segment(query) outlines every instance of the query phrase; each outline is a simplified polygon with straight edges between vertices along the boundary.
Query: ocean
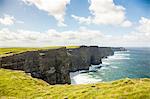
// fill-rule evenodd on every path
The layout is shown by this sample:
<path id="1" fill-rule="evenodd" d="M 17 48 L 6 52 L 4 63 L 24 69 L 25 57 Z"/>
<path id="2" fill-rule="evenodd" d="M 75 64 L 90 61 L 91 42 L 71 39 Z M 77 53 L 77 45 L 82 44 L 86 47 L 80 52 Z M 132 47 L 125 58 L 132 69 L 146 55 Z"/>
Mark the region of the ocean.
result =
<path id="1" fill-rule="evenodd" d="M 115 52 L 113 56 L 109 56 L 108 58 L 102 59 L 102 64 L 93 66 L 91 66 L 89 70 L 92 72 L 90 72 L 82 73 L 82 71 L 74 72 L 76 73 L 71 73 L 71 83 L 74 84 L 85 84 L 90 83 L 105 82 L 112 81 L 125 78 L 150 78 L 150 48 L 127 48 L 126 47 L 127 51 L 119 51 Z"/>

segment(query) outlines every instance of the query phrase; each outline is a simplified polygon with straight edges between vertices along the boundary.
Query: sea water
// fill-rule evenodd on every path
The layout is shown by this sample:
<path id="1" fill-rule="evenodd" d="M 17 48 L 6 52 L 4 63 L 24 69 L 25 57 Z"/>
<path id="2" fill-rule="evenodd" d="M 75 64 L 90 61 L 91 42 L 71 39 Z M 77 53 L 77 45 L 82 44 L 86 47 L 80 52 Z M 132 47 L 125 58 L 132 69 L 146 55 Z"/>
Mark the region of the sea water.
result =
<path id="1" fill-rule="evenodd" d="M 127 51 L 119 51 L 115 52 L 113 56 L 109 56 L 108 58 L 102 59 L 102 64 L 89 67 L 91 68 L 89 69 L 94 71 L 95 72 L 91 72 L 83 73 L 80 71 L 73 73 L 71 73 L 71 80 L 72 84 L 85 84 L 90 83 L 103 82 L 112 81 L 125 78 L 150 78 L 150 48 L 127 48 Z"/>

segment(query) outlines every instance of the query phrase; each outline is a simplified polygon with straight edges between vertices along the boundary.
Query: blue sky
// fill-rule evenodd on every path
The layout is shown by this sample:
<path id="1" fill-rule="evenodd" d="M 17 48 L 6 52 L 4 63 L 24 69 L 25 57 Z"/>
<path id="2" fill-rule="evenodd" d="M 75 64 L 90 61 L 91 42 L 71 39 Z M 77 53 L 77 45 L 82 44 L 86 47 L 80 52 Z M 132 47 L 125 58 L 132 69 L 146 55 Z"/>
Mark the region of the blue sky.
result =
<path id="1" fill-rule="evenodd" d="M 149 23 L 150 15 L 150 0 L 127 0 L 129 1 L 123 0 L 106 0 L 103 5 L 106 4 L 106 9 L 105 6 L 104 6 L 100 8 L 96 5 L 92 4 L 92 2 L 96 2 L 93 0 L 88 0 L 91 1 L 85 0 L 63 0 L 66 1 L 66 2 L 64 10 L 60 12 L 60 14 L 61 18 L 57 19 L 56 16 L 57 16 L 55 12 L 55 4 L 54 7 L 54 11 L 49 10 L 50 4 L 47 8 L 42 5 L 38 4 L 38 6 L 35 4 L 37 4 L 36 0 L 0 0 L 0 16 L 1 20 L 5 18 L 6 17 L 5 15 L 12 17 L 13 17 L 13 24 L 9 25 L 7 25 L 2 22 L 0 24 L 0 30 L 6 29 L 10 31 L 10 32 L 14 32 L 20 30 L 43 33 L 43 34 L 49 30 L 54 30 L 60 34 L 64 32 L 70 31 L 73 32 L 79 32 L 81 28 L 86 30 L 86 29 L 90 31 L 97 31 L 101 33 L 107 37 L 108 36 L 113 36 L 112 38 L 116 40 L 116 38 L 120 38 L 120 36 L 124 35 L 126 36 L 133 35 L 133 32 L 137 35 L 137 32 L 141 32 L 143 30 L 136 29 L 143 25 L 142 29 L 148 25 L 150 25 Z M 103 11 L 97 9 L 104 9 L 109 11 L 106 11 L 108 15 L 105 17 L 108 17 L 108 20 L 116 20 L 116 21 L 112 22 L 108 22 L 107 23 L 107 18 L 101 18 L 101 14 L 100 13 Z M 90 19 L 90 23 L 86 24 L 87 20 L 84 24 L 84 22 L 79 23 L 82 16 L 86 21 L 88 17 L 93 17 Z M 136 44 L 133 43 L 137 41 L 133 41 L 132 43 L 128 42 L 124 45 L 127 46 L 137 46 L 137 42 Z M 141 45 L 139 46 L 147 46 L 148 41 L 140 41 Z M 144 25 L 139 22 L 140 20 L 142 21 L 141 17 L 143 17 L 148 20 L 146 21 Z M 116 19 L 110 19 L 112 15 L 108 13 L 114 13 L 114 16 L 118 17 L 120 21 Z M 123 26 L 124 22 L 128 21 L 129 20 L 130 24 L 130 26 L 128 23 L 128 26 Z M 115 4 L 114 9 L 115 10 L 110 9 L 109 4 L 111 5 Z M 58 22 L 60 22 L 66 25 L 67 26 L 60 26 L 59 27 Z M 124 8 L 124 11 L 122 8 L 116 9 L 115 8 L 115 7 L 120 6 Z M 104 40 L 105 43 L 103 43 L 106 47 L 108 41 Z M 45 46 L 46 45 L 53 45 L 53 44 L 46 42 Z M 1 46 L 6 45 L 1 40 Z M 78 45 L 80 42 L 81 38 L 77 38 L 78 40 Z M 57 6 L 56 10 L 60 11 L 59 7 Z M 74 15 L 78 17 L 79 18 L 75 18 L 71 16 Z M 117 46 L 121 46 L 122 43 L 118 43 Z M 93 6 L 92 10 L 89 9 L 90 6 Z M 112 44 L 108 44 L 108 46 L 115 46 Z M 71 44 L 76 44 L 74 40 L 73 43 L 68 43 Z M 56 44 L 61 45 L 58 41 L 57 43 L 53 43 Z M 147 31 L 143 33 L 145 35 L 144 33 L 149 33 L 149 31 Z M 65 16 L 61 16 L 64 12 Z M 95 1 L 99 3 L 103 3 L 104 2 L 101 2 Z M 118 13 L 121 13 L 121 18 Z M 84 42 L 83 44 L 88 44 L 88 42 L 86 43 Z M 64 19 L 64 21 L 60 21 L 60 20 Z M 65 43 L 61 44 L 65 46 Z M 108 6 L 107 8 L 107 3 L 109 3 Z M 92 12 L 93 10 L 94 14 L 90 12 Z M 100 45 L 102 44 L 94 43 Z M 63 3 L 61 2 L 56 2 L 59 3 Z M 105 19 L 106 21 L 102 21 Z M 4 33 L 2 34 L 6 36 Z M 60 0 L 55 0 L 58 1 Z M 42 7 L 44 8 L 39 8 Z M 69 41 L 64 41 L 67 42 Z"/>

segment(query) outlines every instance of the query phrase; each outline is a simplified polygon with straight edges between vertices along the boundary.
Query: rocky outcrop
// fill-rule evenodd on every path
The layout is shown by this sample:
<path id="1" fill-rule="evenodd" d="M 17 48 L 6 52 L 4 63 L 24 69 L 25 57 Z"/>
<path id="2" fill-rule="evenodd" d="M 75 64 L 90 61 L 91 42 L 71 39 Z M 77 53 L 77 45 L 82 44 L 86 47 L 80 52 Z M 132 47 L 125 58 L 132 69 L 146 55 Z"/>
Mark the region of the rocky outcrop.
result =
<path id="1" fill-rule="evenodd" d="M 14 55 L 7 57 L 1 57 L 0 67 L 3 68 L 8 69 L 23 70 L 27 73 L 31 73 L 32 77 L 34 77 L 42 79 L 51 84 L 61 84 L 70 83 L 69 70 L 69 59 L 67 53 L 66 48 L 62 48 L 58 49 L 45 50 L 37 51 L 32 51 L 19 54 Z"/>
<path id="2" fill-rule="evenodd" d="M 71 84 L 69 72 L 72 71 L 84 70 L 88 70 L 91 65 L 97 65 L 102 63 L 101 59 L 113 54 L 112 48 L 108 47 L 89 46 L 80 46 L 82 47 L 71 49 L 62 48 L 56 49 L 42 50 L 34 51 L 30 51 L 18 54 L 15 54 L 10 56 L 0 57 L 0 68 L 11 69 L 18 70 L 22 70 L 26 72 L 26 73 L 30 73 L 32 77 L 34 77 L 42 79 L 50 84 L 66 84 L 64 83 Z"/>

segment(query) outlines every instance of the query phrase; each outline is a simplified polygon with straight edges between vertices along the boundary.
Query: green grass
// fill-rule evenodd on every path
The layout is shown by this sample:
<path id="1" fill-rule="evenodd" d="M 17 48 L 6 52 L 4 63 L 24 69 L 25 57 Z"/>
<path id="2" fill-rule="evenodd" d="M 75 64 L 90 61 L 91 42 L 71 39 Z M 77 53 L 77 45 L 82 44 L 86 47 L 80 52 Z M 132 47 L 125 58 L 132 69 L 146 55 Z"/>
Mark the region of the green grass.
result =
<path id="1" fill-rule="evenodd" d="M 51 47 L 47 47 L 35 48 L 22 48 L 24 47 L 20 48 L 22 47 L 18 48 L 20 47 L 16 48 L 18 47 L 14 48 L 0 48 L 0 57 L 4 56 L 8 56 L 14 54 L 16 54 L 28 51 L 33 51 L 40 50 L 53 49 L 57 49 L 65 46 L 49 46 Z M 66 46 L 67 49 L 77 48 L 80 46 Z"/>
<path id="2" fill-rule="evenodd" d="M 8 56 L 14 54 L 16 54 L 28 51 L 34 51 L 39 50 L 52 49 L 61 48 L 59 47 L 47 47 L 43 48 L 0 48 L 0 56 L 6 56 L 7 55 Z"/>
<path id="3" fill-rule="evenodd" d="M 89 84 L 81 85 L 49 85 L 45 82 L 44 81 L 33 78 L 23 72 L 19 71 L 14 71 L 10 70 L 0 69 L 0 98 L 5 99 L 9 98 L 14 99 L 150 99 L 150 79 L 128 79 L 120 80 L 112 82 L 106 83 Z"/>
<path id="4" fill-rule="evenodd" d="M 81 46 L 66 46 L 67 49 L 71 49 L 78 48 Z"/>

